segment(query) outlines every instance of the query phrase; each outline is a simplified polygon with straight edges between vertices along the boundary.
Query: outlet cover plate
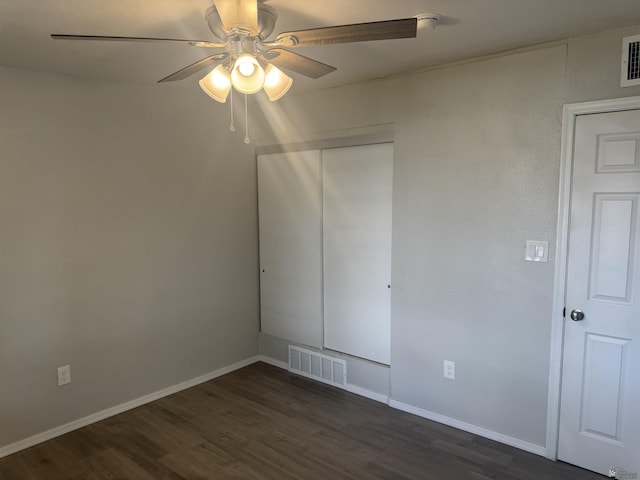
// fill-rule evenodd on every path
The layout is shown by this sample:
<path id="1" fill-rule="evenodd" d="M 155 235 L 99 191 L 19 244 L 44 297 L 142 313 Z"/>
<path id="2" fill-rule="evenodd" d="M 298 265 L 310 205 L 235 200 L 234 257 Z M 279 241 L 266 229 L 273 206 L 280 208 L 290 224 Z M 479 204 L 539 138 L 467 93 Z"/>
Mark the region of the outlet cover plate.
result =
<path id="1" fill-rule="evenodd" d="M 58 386 L 59 386 L 65 385 L 71 383 L 71 378 L 70 365 L 65 365 L 67 366 L 62 366 L 57 368 L 58 374 Z"/>
<path id="2" fill-rule="evenodd" d="M 454 380 L 455 378 L 455 362 L 446 360 L 444 360 L 444 377 L 448 379 Z"/>

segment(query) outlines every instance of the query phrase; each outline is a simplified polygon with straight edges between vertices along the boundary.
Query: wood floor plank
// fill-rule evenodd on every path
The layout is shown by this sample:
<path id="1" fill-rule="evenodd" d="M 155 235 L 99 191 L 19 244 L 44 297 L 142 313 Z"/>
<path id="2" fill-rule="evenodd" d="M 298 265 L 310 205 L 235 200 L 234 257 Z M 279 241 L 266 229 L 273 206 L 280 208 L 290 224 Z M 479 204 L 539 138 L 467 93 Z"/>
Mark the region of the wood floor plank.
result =
<path id="1" fill-rule="evenodd" d="M 107 479 L 160 480 L 250 479 L 263 480 L 314 479 L 475 480 L 600 480 L 604 477 L 560 462 L 556 462 L 391 408 L 383 404 L 301 377 L 259 362 L 211 381 L 91 425 L 0 460 L 0 480 L 103 480 Z"/>

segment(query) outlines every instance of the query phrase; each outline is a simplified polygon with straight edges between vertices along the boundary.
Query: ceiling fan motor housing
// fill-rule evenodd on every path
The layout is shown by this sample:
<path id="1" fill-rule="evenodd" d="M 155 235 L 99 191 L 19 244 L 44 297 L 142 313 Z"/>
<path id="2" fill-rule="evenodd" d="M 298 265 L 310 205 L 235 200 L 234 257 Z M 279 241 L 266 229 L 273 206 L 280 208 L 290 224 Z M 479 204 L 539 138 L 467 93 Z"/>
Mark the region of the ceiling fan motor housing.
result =
<path id="1" fill-rule="evenodd" d="M 270 36 L 274 31 L 277 19 L 277 14 L 275 10 L 264 3 L 258 2 L 257 8 L 258 16 L 258 28 L 259 32 L 257 37 L 264 40 Z M 229 36 L 234 35 L 234 31 L 225 29 L 222 22 L 216 6 L 213 5 L 205 11 L 205 18 L 212 33 L 221 40 L 226 41 Z"/>

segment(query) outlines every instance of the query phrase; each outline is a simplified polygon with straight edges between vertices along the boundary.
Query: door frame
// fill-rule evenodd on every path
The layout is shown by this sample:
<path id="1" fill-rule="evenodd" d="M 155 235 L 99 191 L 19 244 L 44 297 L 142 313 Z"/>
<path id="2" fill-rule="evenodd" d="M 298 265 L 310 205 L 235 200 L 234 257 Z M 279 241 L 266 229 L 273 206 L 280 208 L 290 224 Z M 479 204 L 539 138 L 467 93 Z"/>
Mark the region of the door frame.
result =
<path id="1" fill-rule="evenodd" d="M 551 319 L 551 339 L 546 440 L 545 455 L 548 459 L 557 460 L 560 414 L 561 383 L 562 363 L 564 336 L 564 323 L 563 310 L 565 306 L 570 210 L 571 184 L 572 177 L 575 127 L 577 117 L 581 115 L 640 109 L 640 96 L 633 96 L 624 98 L 569 104 L 563 106 L 561 156 L 556 247 L 552 318 Z"/>

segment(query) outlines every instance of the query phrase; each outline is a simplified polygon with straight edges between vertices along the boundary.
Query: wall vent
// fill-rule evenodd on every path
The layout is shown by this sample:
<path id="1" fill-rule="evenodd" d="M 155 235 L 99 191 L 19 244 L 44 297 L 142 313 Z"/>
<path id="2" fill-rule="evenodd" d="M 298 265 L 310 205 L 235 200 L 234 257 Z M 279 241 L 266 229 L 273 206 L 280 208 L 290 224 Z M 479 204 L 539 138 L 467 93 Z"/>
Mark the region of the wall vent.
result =
<path id="1" fill-rule="evenodd" d="M 622 59 L 621 86 L 624 87 L 636 85 L 640 85 L 640 35 L 631 36 L 623 38 Z"/>
<path id="2" fill-rule="evenodd" d="M 346 386 L 346 364 L 345 360 L 322 354 L 314 351 L 291 345 L 289 345 L 289 371 L 310 378 L 326 383 L 342 387 Z"/>

